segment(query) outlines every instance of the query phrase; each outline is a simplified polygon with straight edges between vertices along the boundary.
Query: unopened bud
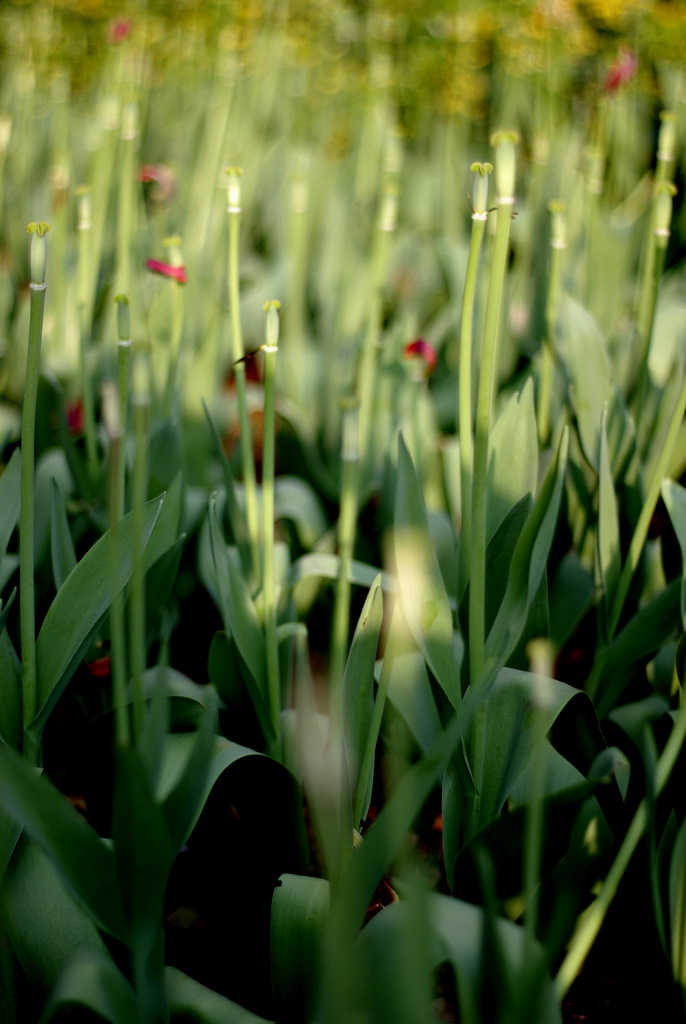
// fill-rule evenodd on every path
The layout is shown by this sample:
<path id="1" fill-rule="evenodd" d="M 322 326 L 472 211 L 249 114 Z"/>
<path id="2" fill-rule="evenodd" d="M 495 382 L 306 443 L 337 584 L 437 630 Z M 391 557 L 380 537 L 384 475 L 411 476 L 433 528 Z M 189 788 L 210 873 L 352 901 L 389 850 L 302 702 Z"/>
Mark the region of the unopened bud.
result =
<path id="1" fill-rule="evenodd" d="M 114 300 L 117 304 L 117 326 L 118 344 L 126 346 L 131 346 L 131 340 L 130 301 L 128 295 L 122 294 L 115 296 Z"/>
<path id="2" fill-rule="evenodd" d="M 47 244 L 45 236 L 49 230 L 49 225 L 45 222 L 31 222 L 27 227 L 27 232 L 32 235 L 30 253 L 31 285 L 41 288 L 45 286 L 45 274 L 47 258 Z"/>
<path id="3" fill-rule="evenodd" d="M 264 301 L 263 307 L 266 314 L 266 338 L 265 351 L 278 351 L 279 329 L 279 318 L 280 302 L 277 300 Z"/>
<path id="4" fill-rule="evenodd" d="M 664 182 L 656 186 L 654 213 L 654 233 L 656 240 L 656 245 L 660 248 L 666 248 L 668 244 L 672 216 L 673 198 L 677 192 L 676 187 L 670 182 Z"/>
<path id="5" fill-rule="evenodd" d="M 474 173 L 473 196 L 473 215 L 474 219 L 485 219 L 487 215 L 488 189 L 488 176 L 493 172 L 493 165 L 487 162 L 483 163 L 472 163 L 470 170 Z"/>
<path id="6" fill-rule="evenodd" d="M 561 249 L 566 248 L 566 236 L 567 232 L 566 211 L 566 204 L 562 201 L 558 199 L 549 201 L 548 208 L 551 215 L 551 239 L 550 243 L 552 248 Z"/>
<path id="7" fill-rule="evenodd" d="M 240 177 L 243 172 L 241 167 L 229 167 L 225 170 L 228 177 L 228 213 L 241 213 L 241 196 Z"/>
<path id="8" fill-rule="evenodd" d="M 492 136 L 491 143 L 496 149 L 495 173 L 497 192 L 496 201 L 498 205 L 513 205 L 515 188 L 516 172 L 516 160 L 515 147 L 520 139 L 516 131 L 498 131 Z"/>

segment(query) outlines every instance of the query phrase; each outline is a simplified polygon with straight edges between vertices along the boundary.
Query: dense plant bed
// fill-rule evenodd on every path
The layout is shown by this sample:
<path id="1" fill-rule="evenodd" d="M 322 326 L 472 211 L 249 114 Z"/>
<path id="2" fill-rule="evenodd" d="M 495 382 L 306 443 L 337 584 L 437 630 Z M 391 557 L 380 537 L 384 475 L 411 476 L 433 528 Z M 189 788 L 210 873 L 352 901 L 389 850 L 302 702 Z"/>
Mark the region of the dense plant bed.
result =
<path id="1" fill-rule="evenodd" d="M 9 4 L 0 16 L 5 59 L 0 88 L 0 1017 L 5 1024 L 104 1019 L 112 1024 L 295 1022 L 547 1022 L 628 1020 L 668 1004 L 670 1021 L 683 1017 L 686 853 L 683 786 L 686 511 L 684 208 L 676 185 L 683 181 L 684 81 L 670 59 L 685 26 L 668 4 L 482 4 L 456 14 L 445 5 L 250 4 L 110 13 L 107 5 Z"/>

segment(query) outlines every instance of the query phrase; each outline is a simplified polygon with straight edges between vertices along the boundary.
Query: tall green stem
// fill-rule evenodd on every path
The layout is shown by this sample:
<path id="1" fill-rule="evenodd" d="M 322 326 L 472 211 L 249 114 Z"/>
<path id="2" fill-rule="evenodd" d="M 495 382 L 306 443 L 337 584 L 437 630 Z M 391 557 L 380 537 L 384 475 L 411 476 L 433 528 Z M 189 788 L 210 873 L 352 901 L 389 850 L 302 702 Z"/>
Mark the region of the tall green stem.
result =
<path id="1" fill-rule="evenodd" d="M 501 305 L 509 247 L 510 226 L 514 201 L 516 134 L 503 132 L 494 137 L 493 143 L 497 148 L 496 169 L 497 203 L 497 219 L 483 341 L 476 410 L 472 510 L 472 539 L 470 555 L 469 638 L 470 677 L 472 685 L 477 685 L 484 675 L 485 611 L 485 573 L 487 534 L 488 446 L 497 361 L 496 357 Z"/>
<path id="2" fill-rule="evenodd" d="M 239 303 L 239 235 L 241 203 L 240 176 L 242 172 L 240 168 L 228 168 L 227 173 L 229 180 L 228 190 L 229 236 L 228 282 L 233 352 L 232 356 L 238 409 L 243 479 L 245 492 L 246 517 L 252 561 L 252 570 L 255 583 L 259 579 L 259 524 L 256 477 L 252 443 L 252 434 L 248 412 L 245 367 Z"/>
<path id="3" fill-rule="evenodd" d="M 343 401 L 342 449 L 341 453 L 342 467 L 341 498 L 338 529 L 339 568 L 336 589 L 333 623 L 330 668 L 330 695 L 332 720 L 340 722 L 342 718 L 342 684 L 348 644 L 350 611 L 350 578 L 355 539 L 358 502 L 358 482 L 360 455 L 358 432 L 358 415 L 359 403 L 355 396 Z"/>
<path id="4" fill-rule="evenodd" d="M 87 458 L 91 472 L 95 472 L 97 465 L 97 450 L 93 392 L 91 375 L 89 371 L 88 360 L 91 335 L 92 298 L 90 291 L 91 283 L 91 248 L 92 208 L 90 190 L 86 186 L 80 190 L 78 209 L 79 255 L 79 281 L 78 298 L 79 320 L 79 366 L 80 388 L 83 406 L 85 437 Z"/>
<path id="5" fill-rule="evenodd" d="M 276 590 L 274 559 L 274 531 L 275 439 L 275 384 L 279 331 L 279 301 L 274 300 L 264 303 L 266 318 L 264 405 L 263 446 L 262 508 L 263 520 L 263 586 L 267 674 L 270 709 L 275 736 L 273 756 L 280 757 L 280 709 L 281 705 L 278 652 Z"/>
<path id="6" fill-rule="evenodd" d="M 137 353 L 132 372 L 134 417 L 135 447 L 132 488 L 132 521 L 133 529 L 132 552 L 133 569 L 130 588 L 130 658 L 133 699 L 133 725 L 134 741 L 139 742 L 143 732 L 144 710 L 143 676 L 146 665 L 145 632 L 145 606 L 142 523 L 147 483 L 147 434 L 150 399 L 147 377 L 147 368 L 144 363 L 142 353 Z"/>
<path id="7" fill-rule="evenodd" d="M 24 742 L 24 755 L 34 763 L 38 763 L 39 755 L 37 743 L 28 729 L 37 712 L 36 638 L 35 633 L 34 553 L 34 481 L 35 459 L 35 423 L 46 287 L 45 272 L 47 253 L 46 234 L 50 227 L 45 223 L 31 223 L 27 229 L 32 235 L 31 250 L 30 313 L 27 364 L 22 415 L 21 446 L 21 509 L 19 547 L 20 571 L 20 625 L 22 668 L 22 695 Z"/>
<path id="8" fill-rule="evenodd" d="M 537 405 L 537 430 L 540 444 L 544 444 L 550 436 L 550 412 L 553 372 L 554 365 L 553 360 L 555 329 L 555 318 L 560 296 L 561 264 L 562 253 L 566 247 L 566 231 L 565 204 L 558 200 L 554 200 L 549 203 L 549 210 L 552 216 L 550 263 L 549 279 L 545 318 L 546 326 L 546 338 L 542 346 L 539 389 Z"/>
<path id="9" fill-rule="evenodd" d="M 458 415 L 459 433 L 461 516 L 459 560 L 459 579 L 458 594 L 462 593 L 469 577 L 469 561 L 471 546 L 472 486 L 473 461 L 472 414 L 472 368 L 473 322 L 478 270 L 487 216 L 488 175 L 494 170 L 490 163 L 476 163 L 470 168 L 475 175 L 471 239 L 463 295 L 460 338 Z"/>

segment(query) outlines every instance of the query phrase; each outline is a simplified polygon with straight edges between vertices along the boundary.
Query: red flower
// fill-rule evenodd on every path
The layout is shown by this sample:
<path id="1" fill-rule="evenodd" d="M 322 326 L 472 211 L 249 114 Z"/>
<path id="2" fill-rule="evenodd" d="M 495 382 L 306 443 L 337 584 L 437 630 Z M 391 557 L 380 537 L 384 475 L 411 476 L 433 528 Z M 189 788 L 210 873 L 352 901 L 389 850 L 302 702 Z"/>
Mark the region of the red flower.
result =
<path id="1" fill-rule="evenodd" d="M 609 94 L 616 92 L 620 87 L 628 83 L 635 77 L 638 67 L 638 61 L 631 48 L 627 46 L 621 47 L 617 58 L 610 68 L 605 78 L 604 87 L 605 92 Z"/>
<path id="2" fill-rule="evenodd" d="M 108 39 L 111 44 L 116 45 L 120 44 L 130 34 L 133 24 L 132 19 L 123 17 L 115 19 L 110 25 L 108 32 Z"/>
<path id="3" fill-rule="evenodd" d="M 85 427 L 83 404 L 82 399 L 79 397 L 71 403 L 67 404 L 66 409 L 67 424 L 71 435 L 75 437 L 79 437 L 84 433 Z"/>
<path id="4" fill-rule="evenodd" d="M 146 267 L 153 272 L 176 280 L 184 285 L 187 281 L 185 266 L 173 266 L 162 261 L 151 259 L 146 261 Z"/>
<path id="5" fill-rule="evenodd" d="M 436 351 L 429 343 L 422 339 L 418 339 L 407 344 L 404 349 L 404 358 L 412 360 L 417 366 L 418 370 L 417 379 L 427 379 L 434 371 L 437 364 L 437 355 Z"/>

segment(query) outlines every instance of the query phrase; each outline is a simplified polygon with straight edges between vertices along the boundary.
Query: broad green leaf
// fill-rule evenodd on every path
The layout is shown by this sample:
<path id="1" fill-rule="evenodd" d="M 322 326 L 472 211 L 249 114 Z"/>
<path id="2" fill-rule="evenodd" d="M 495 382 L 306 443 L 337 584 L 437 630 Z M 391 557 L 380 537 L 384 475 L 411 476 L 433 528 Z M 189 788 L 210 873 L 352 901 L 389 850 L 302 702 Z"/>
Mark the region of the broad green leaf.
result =
<path id="1" fill-rule="evenodd" d="M 395 656 L 391 673 L 388 694 L 388 698 L 405 721 L 422 751 L 426 752 L 442 730 L 441 721 L 437 711 L 424 659 L 418 651 Z"/>
<path id="2" fill-rule="evenodd" d="M 138 1018 L 138 1008 L 135 994 L 130 984 L 106 951 L 94 948 L 81 948 L 72 954 L 66 962 L 60 975 L 45 1004 L 40 1024 L 48 1024 L 63 1008 L 81 1006 L 112 1024 L 130 1024 Z"/>
<path id="3" fill-rule="evenodd" d="M 162 967 L 164 960 L 162 941 L 163 935 L 160 925 L 163 918 L 164 893 L 176 850 L 169 832 L 167 816 L 155 798 L 145 761 L 139 752 L 131 748 L 120 748 L 115 751 L 115 781 L 112 818 L 112 834 L 121 896 L 128 927 L 129 945 L 132 951 L 137 998 L 144 1004 L 163 1010 L 164 1001 Z"/>
<path id="4" fill-rule="evenodd" d="M 0 884 L 1 886 L 4 874 L 11 857 L 21 834 L 21 826 L 1 804 L 0 806 Z"/>
<path id="5" fill-rule="evenodd" d="M 168 418 L 153 428 L 150 434 L 148 444 L 148 458 L 149 474 L 147 495 L 149 499 L 163 492 L 172 490 L 174 481 L 182 475 L 183 467 L 183 447 L 180 424 L 176 418 Z M 178 521 L 176 527 L 178 531 Z"/>
<path id="6" fill-rule="evenodd" d="M 498 918 L 492 919 L 505 968 L 505 978 L 500 975 L 493 958 L 485 960 L 483 954 L 483 939 L 488 927 L 487 911 L 480 907 L 436 893 L 426 893 L 425 898 L 428 917 L 428 930 L 432 938 L 429 951 L 434 969 L 447 960 L 453 966 L 456 976 L 461 1010 L 470 1009 L 474 1020 L 486 1020 L 488 1003 L 480 1007 L 481 996 L 492 1002 L 494 986 L 501 988 L 500 996 L 507 998 L 510 1010 L 542 1024 L 561 1024 L 561 1011 L 549 973 L 547 956 L 538 942 L 526 947 L 525 930 L 511 922 Z M 374 963 L 393 947 L 393 933 L 398 929 L 410 934 L 414 931 L 411 900 L 401 900 L 392 904 L 374 917 L 361 933 L 355 946 L 358 964 Z M 511 978 L 511 991 L 503 993 L 502 986 Z M 522 974 L 522 964 L 527 966 L 526 977 Z"/>
<path id="7" fill-rule="evenodd" d="M 544 574 L 555 531 L 565 474 L 568 448 L 568 433 L 566 427 L 560 441 L 556 459 L 552 462 L 529 516 L 518 538 L 510 565 L 506 591 L 485 645 L 486 662 L 496 666 L 505 663 L 517 644 L 525 626 L 529 610 L 535 597 Z"/>
<path id="8" fill-rule="evenodd" d="M 4 809 L 43 847 L 59 870 L 72 893 L 93 918 L 98 926 L 123 941 L 127 940 L 128 934 L 119 889 L 114 853 L 60 793 L 19 755 L 0 744 L 0 795 Z"/>
<path id="9" fill-rule="evenodd" d="M 76 566 L 77 560 L 67 518 L 63 495 L 56 479 L 51 477 L 51 548 L 53 575 L 56 590 L 60 589 L 65 580 Z"/>
<path id="10" fill-rule="evenodd" d="M 450 604 L 427 528 L 427 515 L 420 482 L 401 436 L 398 438 L 398 476 L 395 506 L 394 550 L 400 593 L 407 624 L 418 647 L 453 707 L 457 707 L 461 699 L 458 667 L 453 644 L 453 625 Z"/>
<path id="11" fill-rule="evenodd" d="M 330 893 L 328 880 L 284 873 L 278 880 L 272 899 L 270 930 L 270 955 L 272 987 L 277 1018 L 309 1020 L 313 1007 L 320 970 L 320 960 L 324 927 L 329 913 Z"/>
<path id="12" fill-rule="evenodd" d="M 162 615 L 166 608 L 178 575 L 179 566 L 187 540 L 186 534 L 181 534 L 175 542 L 147 571 L 145 581 L 145 601 L 146 639 L 148 646 L 157 639 Z"/>
<path id="13" fill-rule="evenodd" d="M 485 749 L 488 753 L 484 766 L 480 794 L 480 821 L 484 825 L 500 812 L 514 785 L 527 763 L 540 736 L 547 733 L 567 703 L 579 694 L 578 690 L 560 681 L 509 668 L 502 668 L 485 698 Z"/>
<path id="14" fill-rule="evenodd" d="M 603 337 L 597 324 L 589 312 L 575 300 L 565 295 L 559 305 L 558 319 L 555 328 L 555 344 L 568 381 L 571 405 L 576 417 L 579 434 L 584 454 L 589 463 L 597 472 L 599 467 L 601 418 L 604 404 L 610 395 L 611 385 L 610 363 Z"/>
<path id="15" fill-rule="evenodd" d="M 3 627 L 0 633 L 0 738 L 9 746 L 15 749 L 20 749 L 22 740 L 22 676 L 21 665 L 7 630 Z"/>
<path id="16" fill-rule="evenodd" d="M 167 967 L 165 972 L 170 1024 L 248 1024 L 269 1024 L 264 1019 L 186 975 L 173 967 Z"/>
<path id="17" fill-rule="evenodd" d="M 0 477 L 0 564 L 5 557 L 8 543 L 19 518 L 20 508 L 20 490 L 21 458 L 20 449 L 16 448 Z"/>
<path id="18" fill-rule="evenodd" d="M 314 578 L 337 580 L 340 572 L 340 560 L 339 555 L 319 552 L 303 555 L 292 564 L 286 585 L 290 591 L 300 582 Z M 350 566 L 350 583 L 367 588 L 371 587 L 379 573 L 378 569 L 368 564 L 353 560 Z M 397 583 L 394 577 L 387 573 L 381 572 L 381 587 L 386 592 L 393 593 L 397 588 Z"/>
<path id="19" fill-rule="evenodd" d="M 682 621 L 686 623 L 686 489 L 674 481 L 667 479 L 662 482 L 661 489 L 662 497 L 666 507 L 680 547 L 682 559 L 682 581 L 680 599 L 680 605 Z"/>
<path id="20" fill-rule="evenodd" d="M 595 588 L 592 573 L 584 567 L 575 551 L 570 551 L 561 560 L 551 586 L 549 607 L 550 619 L 550 638 L 558 651 L 570 637 L 581 620 L 590 607 Z"/>
<path id="21" fill-rule="evenodd" d="M 497 421 L 489 441 L 488 470 L 487 541 L 492 537 L 507 513 L 525 494 L 536 492 L 538 472 L 538 444 L 532 379 L 528 378 L 523 391 L 512 396 Z"/>
<path id="22" fill-rule="evenodd" d="M 172 480 L 168 491 L 161 495 L 164 500 L 144 551 L 144 568 L 146 572 L 165 554 L 176 544 L 179 538 L 179 533 L 183 502 L 183 475 L 180 471 Z M 148 504 L 154 504 L 154 500 Z"/>
<path id="23" fill-rule="evenodd" d="M 603 411 L 601 423 L 600 442 L 597 551 L 599 574 L 603 590 L 603 600 L 606 616 L 610 615 L 621 570 L 621 557 L 618 514 L 613 478 L 609 459 L 606 427 L 607 405 Z"/>
<path id="24" fill-rule="evenodd" d="M 234 642 L 246 670 L 244 677 L 265 738 L 271 740 L 274 735 L 274 724 L 271 719 L 267 697 L 266 668 L 264 638 L 264 633 L 245 581 L 230 556 L 219 526 L 215 495 L 210 500 L 209 516 L 210 520 L 210 537 L 215 570 L 215 582 L 225 629 Z"/>
<path id="25" fill-rule="evenodd" d="M 101 621 L 108 610 L 114 595 L 122 590 L 133 572 L 132 545 L 133 518 L 129 513 L 118 526 L 118 548 L 120 555 L 116 580 L 112 578 L 112 566 L 111 537 L 109 531 L 88 551 L 62 585 L 51 605 L 39 633 L 36 646 L 38 702 L 38 712 L 31 726 L 32 731 L 41 733 L 49 715 L 77 667 Z M 143 544 L 147 543 L 163 504 L 163 497 L 146 504 L 143 513 Z"/>
<path id="26" fill-rule="evenodd" d="M 56 980 L 64 959 L 75 949 L 85 946 L 103 950 L 103 942 L 91 918 L 75 900 L 49 856 L 33 838 L 24 831 L 15 849 L 0 888 L 0 912 L 15 952 L 29 980 L 44 991 L 50 989 Z"/>
<path id="27" fill-rule="evenodd" d="M 323 506 L 319 497 L 310 485 L 300 477 L 284 475 L 276 478 L 274 486 L 274 510 L 276 519 L 289 519 L 293 521 L 302 547 L 307 550 L 313 547 L 326 531 L 328 524 Z"/>
<path id="28" fill-rule="evenodd" d="M 214 743 L 213 724 L 216 717 L 208 710 L 203 717 L 200 727 L 194 735 L 194 743 L 184 766 L 184 770 L 164 800 L 163 807 L 174 854 L 178 853 L 187 839 L 201 811 L 207 795 L 207 782 L 210 775 Z"/>
<path id="29" fill-rule="evenodd" d="M 614 639 L 606 654 L 596 696 L 598 714 L 601 719 L 607 716 L 619 699 L 629 683 L 634 669 L 650 660 L 666 640 L 677 635 L 681 624 L 679 605 L 682 583 L 681 579 L 675 579 L 660 591 L 634 615 Z"/>
<path id="30" fill-rule="evenodd" d="M 353 805 L 357 803 L 357 793 L 360 785 L 366 786 L 367 780 L 362 778 L 360 773 L 372 720 L 374 701 L 374 669 L 383 613 L 380 574 L 370 589 L 359 618 L 346 663 L 343 682 L 344 701 L 343 705 L 345 745 Z"/>

